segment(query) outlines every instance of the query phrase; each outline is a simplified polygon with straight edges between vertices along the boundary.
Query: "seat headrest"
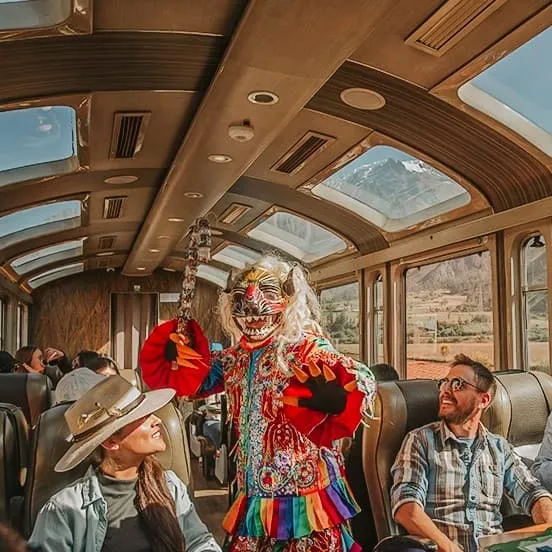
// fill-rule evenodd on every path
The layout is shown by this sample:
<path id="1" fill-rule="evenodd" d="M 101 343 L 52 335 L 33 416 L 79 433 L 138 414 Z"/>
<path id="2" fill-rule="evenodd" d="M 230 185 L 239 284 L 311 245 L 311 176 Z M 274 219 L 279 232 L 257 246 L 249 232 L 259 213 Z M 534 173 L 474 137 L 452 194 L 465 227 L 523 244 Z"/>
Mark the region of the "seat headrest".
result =
<path id="1" fill-rule="evenodd" d="M 21 408 L 30 426 L 34 428 L 40 415 L 51 406 L 52 395 L 51 384 L 50 380 L 44 375 L 33 373 L 14 373 L 12 374 L 0 374 L 0 402 L 13 404 Z"/>

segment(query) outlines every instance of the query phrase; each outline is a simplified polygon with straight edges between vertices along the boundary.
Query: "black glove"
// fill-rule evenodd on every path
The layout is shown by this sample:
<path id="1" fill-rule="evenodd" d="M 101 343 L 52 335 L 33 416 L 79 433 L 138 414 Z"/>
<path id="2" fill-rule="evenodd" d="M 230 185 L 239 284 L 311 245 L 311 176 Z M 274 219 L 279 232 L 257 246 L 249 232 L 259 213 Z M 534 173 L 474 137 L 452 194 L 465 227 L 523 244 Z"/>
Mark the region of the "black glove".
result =
<path id="1" fill-rule="evenodd" d="M 297 401 L 299 406 L 306 407 L 327 414 L 341 414 L 344 410 L 346 406 L 346 396 L 348 392 L 334 380 L 330 381 L 326 381 L 324 377 L 321 375 L 316 377 L 310 377 L 305 383 L 312 393 L 312 398 L 301 398 Z"/>

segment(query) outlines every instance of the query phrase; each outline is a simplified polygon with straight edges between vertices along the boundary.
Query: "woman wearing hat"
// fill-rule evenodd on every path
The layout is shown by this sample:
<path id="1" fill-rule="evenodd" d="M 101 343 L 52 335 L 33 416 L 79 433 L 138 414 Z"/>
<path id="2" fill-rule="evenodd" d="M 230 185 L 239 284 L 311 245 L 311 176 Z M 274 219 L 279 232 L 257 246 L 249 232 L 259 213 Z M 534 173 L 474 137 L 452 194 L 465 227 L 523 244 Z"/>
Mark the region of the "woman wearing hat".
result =
<path id="1" fill-rule="evenodd" d="M 174 391 L 165 389 L 142 393 L 119 375 L 100 381 L 64 413 L 72 438 L 72 445 L 55 466 L 57 472 L 68 471 L 87 459 L 96 451 L 96 458 L 84 477 L 54 495 L 40 510 L 29 543 L 42 546 L 44 552 L 220 552 L 220 548 L 199 518 L 183 484 L 173 472 L 164 470 L 153 455 L 166 449 L 160 421 L 153 413 L 173 399 Z"/>

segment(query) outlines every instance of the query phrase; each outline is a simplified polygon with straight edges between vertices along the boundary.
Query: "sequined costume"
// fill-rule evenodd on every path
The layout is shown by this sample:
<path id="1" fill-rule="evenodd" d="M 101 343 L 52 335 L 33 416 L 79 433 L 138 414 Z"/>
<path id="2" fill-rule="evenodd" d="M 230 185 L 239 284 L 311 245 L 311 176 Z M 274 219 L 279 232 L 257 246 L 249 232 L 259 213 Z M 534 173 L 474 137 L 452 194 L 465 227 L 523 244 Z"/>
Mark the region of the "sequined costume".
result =
<path id="1" fill-rule="evenodd" d="M 196 325 L 194 350 L 201 352 L 202 361 L 191 368 L 170 369 L 162 355 L 166 343 L 176 330 L 176 321 L 170 321 L 157 327 L 142 350 L 140 362 L 144 379 L 151 388 L 170 386 L 183 396 L 204 396 L 224 389 L 227 395 L 229 418 L 236 431 L 237 441 L 235 449 L 237 495 L 222 525 L 231 537 L 229 547 L 230 552 L 266 551 L 275 552 L 329 551 L 340 552 L 360 550 L 349 535 L 346 522 L 359 511 L 344 476 L 344 467 L 338 440 L 353 433 L 360 420 L 362 410 L 370 410 L 375 388 L 374 380 L 367 368 L 337 352 L 324 337 L 304 331 L 297 341 L 282 348 L 275 332 L 261 341 L 252 341 L 243 334 L 238 344 L 208 358 L 208 346 Z M 331 385 L 330 391 L 348 389 L 340 412 L 332 414 L 304 406 L 302 400 L 312 396 L 314 387 L 306 384 L 307 378 L 316 379 L 322 387 Z"/>

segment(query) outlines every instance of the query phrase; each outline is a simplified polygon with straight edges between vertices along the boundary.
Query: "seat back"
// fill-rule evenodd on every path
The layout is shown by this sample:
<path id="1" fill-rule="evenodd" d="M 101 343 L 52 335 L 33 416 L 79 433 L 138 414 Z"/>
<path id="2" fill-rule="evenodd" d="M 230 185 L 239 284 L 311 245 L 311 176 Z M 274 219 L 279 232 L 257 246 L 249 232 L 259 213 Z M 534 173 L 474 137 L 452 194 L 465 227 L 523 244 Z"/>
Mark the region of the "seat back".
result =
<path id="1" fill-rule="evenodd" d="M 14 497 L 23 495 L 23 487 L 26 475 L 28 454 L 28 425 L 23 413 L 19 407 L 9 404 L 0 403 L 0 521 L 10 523 L 10 502 Z"/>
<path id="2" fill-rule="evenodd" d="M 43 413 L 39 420 L 31 440 L 29 470 L 25 492 L 24 534 L 28 537 L 32 531 L 37 514 L 45 502 L 57 492 L 84 475 L 90 465 L 89 458 L 71 471 L 60 473 L 54 471 L 55 464 L 68 449 L 70 445 L 68 439 L 69 434 L 64 414 L 70 404 L 65 403 L 57 406 Z M 167 447 L 164 452 L 157 455 L 164 468 L 173 470 L 184 483 L 190 483 L 190 462 L 187 441 L 179 413 L 173 404 L 169 403 L 155 414 L 162 420 Z"/>
<path id="3" fill-rule="evenodd" d="M 504 436 L 514 447 L 521 456 L 531 461 L 535 458 L 543 438 L 546 423 L 552 409 L 552 376 L 541 372 L 508 371 L 495 373 L 497 391 L 492 404 L 483 414 L 482 421 L 491 432 Z"/>
<path id="4" fill-rule="evenodd" d="M 30 426 L 34 428 L 40 415 L 52 405 L 52 390 L 50 380 L 44 375 L 32 373 L 25 374 L 21 373 L 14 373 L 12 374 L 0 374 L 0 402 L 13 404 L 21 408 Z"/>
<path id="5" fill-rule="evenodd" d="M 390 491 L 392 483 L 390 471 L 405 436 L 408 432 L 438 419 L 438 389 L 435 380 L 408 380 L 404 381 L 384 382 L 379 384 L 375 405 L 375 419 L 370 420 L 363 434 L 363 468 L 378 539 L 391 535 L 399 534 L 399 528 L 392 518 L 390 499 Z"/>

